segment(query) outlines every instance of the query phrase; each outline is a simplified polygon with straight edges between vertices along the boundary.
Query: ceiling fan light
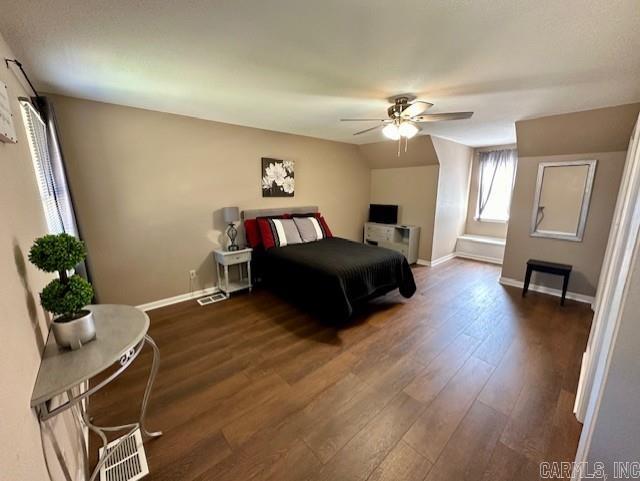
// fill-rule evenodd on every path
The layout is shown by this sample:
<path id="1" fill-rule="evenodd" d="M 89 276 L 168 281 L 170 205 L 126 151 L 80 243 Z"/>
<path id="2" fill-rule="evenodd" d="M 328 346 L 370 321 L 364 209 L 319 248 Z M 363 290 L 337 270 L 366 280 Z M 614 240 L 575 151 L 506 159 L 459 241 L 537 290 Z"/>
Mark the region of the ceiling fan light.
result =
<path id="1" fill-rule="evenodd" d="M 400 136 L 404 137 L 409 139 L 413 137 L 419 132 L 419 128 L 411 122 L 404 122 L 399 126 L 398 131 Z"/>
<path id="2" fill-rule="evenodd" d="M 387 124 L 382 130 L 383 135 L 388 138 L 392 140 L 397 140 L 399 139 L 401 134 L 400 133 L 399 128 L 394 124 Z"/>

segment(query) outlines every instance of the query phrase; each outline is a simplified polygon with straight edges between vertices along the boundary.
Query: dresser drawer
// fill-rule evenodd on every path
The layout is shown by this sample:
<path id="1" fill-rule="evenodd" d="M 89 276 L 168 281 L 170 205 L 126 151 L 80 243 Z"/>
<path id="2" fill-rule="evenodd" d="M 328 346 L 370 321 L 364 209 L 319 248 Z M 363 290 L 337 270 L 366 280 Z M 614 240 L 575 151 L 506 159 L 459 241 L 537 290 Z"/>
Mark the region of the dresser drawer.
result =
<path id="1" fill-rule="evenodd" d="M 403 244 L 392 242 L 381 242 L 378 246 L 383 247 L 400 253 L 406 257 L 408 257 L 409 253 L 409 247 Z"/>
<path id="2" fill-rule="evenodd" d="M 217 262 L 223 265 L 232 265 L 240 263 L 244 263 L 251 260 L 251 252 L 228 252 L 223 254 L 217 253 L 215 254 Z"/>
<path id="3" fill-rule="evenodd" d="M 365 230 L 365 237 L 373 240 L 380 241 L 391 241 L 393 238 L 393 227 L 386 226 L 380 225 L 373 225 L 367 224 Z"/>
<path id="4" fill-rule="evenodd" d="M 366 239 L 371 240 L 378 242 L 393 242 L 393 236 L 388 234 L 371 234 L 367 233 L 365 236 Z"/>

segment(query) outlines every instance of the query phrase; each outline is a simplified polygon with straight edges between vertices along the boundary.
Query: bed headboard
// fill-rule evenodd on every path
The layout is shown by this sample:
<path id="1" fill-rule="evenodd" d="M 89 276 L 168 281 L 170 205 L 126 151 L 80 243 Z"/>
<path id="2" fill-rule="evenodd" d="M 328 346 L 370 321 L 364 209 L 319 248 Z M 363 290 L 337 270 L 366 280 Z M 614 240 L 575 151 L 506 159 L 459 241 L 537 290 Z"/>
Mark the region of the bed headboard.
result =
<path id="1" fill-rule="evenodd" d="M 303 206 L 299 207 L 272 208 L 268 209 L 249 209 L 242 211 L 242 220 L 253 219 L 259 217 L 278 216 L 276 215 L 289 214 L 314 213 L 318 212 L 318 206 Z"/>

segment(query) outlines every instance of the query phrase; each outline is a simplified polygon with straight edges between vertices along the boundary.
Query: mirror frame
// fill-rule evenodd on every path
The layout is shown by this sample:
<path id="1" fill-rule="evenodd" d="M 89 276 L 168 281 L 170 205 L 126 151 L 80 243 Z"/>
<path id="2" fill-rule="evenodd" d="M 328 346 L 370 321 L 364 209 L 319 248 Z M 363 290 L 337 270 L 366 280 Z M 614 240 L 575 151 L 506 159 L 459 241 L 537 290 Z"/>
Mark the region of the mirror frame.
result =
<path id="1" fill-rule="evenodd" d="M 578 160 L 574 161 L 539 162 L 538 169 L 536 188 L 530 230 L 531 237 L 538 237 L 579 242 L 583 240 L 592 192 L 595 175 L 597 160 Z M 585 165 L 589 166 L 581 207 L 577 230 L 576 234 L 565 234 L 546 231 L 537 231 L 536 228 L 545 167 L 576 166 L 583 166 Z"/>

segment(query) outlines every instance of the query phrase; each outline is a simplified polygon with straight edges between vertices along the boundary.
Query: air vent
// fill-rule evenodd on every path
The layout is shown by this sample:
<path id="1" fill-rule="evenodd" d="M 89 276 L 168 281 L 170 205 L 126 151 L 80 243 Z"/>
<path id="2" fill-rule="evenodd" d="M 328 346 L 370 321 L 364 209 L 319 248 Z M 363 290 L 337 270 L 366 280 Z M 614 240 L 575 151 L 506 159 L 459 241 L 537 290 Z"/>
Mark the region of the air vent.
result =
<path id="1" fill-rule="evenodd" d="M 117 438 L 106 446 L 107 454 L 116 450 L 108 459 L 104 465 L 100 468 L 100 481 L 134 481 L 139 480 L 146 476 L 149 472 L 140 430 L 139 429 L 130 435 L 116 448 L 116 446 L 124 437 Z M 100 448 L 100 453 L 101 457 L 105 448 Z"/>
<path id="2" fill-rule="evenodd" d="M 211 304 L 221 301 L 226 300 L 227 296 L 223 293 L 219 292 L 221 293 L 217 293 L 201 298 L 197 299 L 197 301 L 201 306 L 205 306 Z"/>

